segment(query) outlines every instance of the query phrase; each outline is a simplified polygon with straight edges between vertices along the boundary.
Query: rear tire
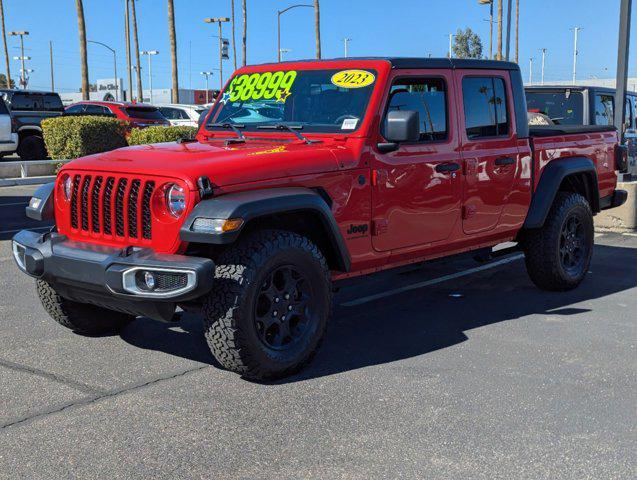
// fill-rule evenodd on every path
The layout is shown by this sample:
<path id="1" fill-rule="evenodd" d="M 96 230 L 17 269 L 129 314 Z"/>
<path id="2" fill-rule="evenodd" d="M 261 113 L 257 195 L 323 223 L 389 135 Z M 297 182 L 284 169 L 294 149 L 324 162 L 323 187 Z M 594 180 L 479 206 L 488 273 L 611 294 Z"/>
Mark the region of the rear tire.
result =
<path id="1" fill-rule="evenodd" d="M 89 335 L 117 334 L 136 317 L 133 316 L 91 305 L 72 301 L 62 297 L 46 282 L 42 280 L 37 280 L 37 291 L 43 307 L 52 318 L 61 325 L 78 333 Z"/>
<path id="2" fill-rule="evenodd" d="M 48 156 L 43 138 L 38 135 L 29 135 L 20 139 L 17 151 L 17 153 L 22 160 L 44 160 Z"/>
<path id="3" fill-rule="evenodd" d="M 531 279 L 539 288 L 550 291 L 564 291 L 576 288 L 583 280 L 588 272 L 592 255 L 594 240 L 594 229 L 593 216 L 587 200 L 579 194 L 567 192 L 558 192 L 553 205 L 542 228 L 527 232 L 524 242 L 526 265 L 528 273 Z"/>
<path id="4" fill-rule="evenodd" d="M 319 249 L 307 238 L 287 231 L 267 230 L 253 233 L 229 248 L 218 258 L 213 289 L 205 300 L 203 309 L 205 334 L 210 350 L 222 366 L 247 378 L 258 380 L 269 380 L 287 376 L 298 371 L 311 361 L 322 341 L 332 307 L 330 273 L 325 259 Z"/>

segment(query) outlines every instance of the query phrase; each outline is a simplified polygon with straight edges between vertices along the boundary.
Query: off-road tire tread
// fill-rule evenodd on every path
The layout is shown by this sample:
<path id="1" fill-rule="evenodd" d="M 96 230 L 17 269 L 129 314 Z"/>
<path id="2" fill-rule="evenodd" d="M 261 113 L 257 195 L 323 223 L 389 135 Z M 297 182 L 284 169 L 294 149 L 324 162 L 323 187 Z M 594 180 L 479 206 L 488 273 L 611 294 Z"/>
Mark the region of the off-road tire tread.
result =
<path id="1" fill-rule="evenodd" d="M 41 280 L 36 280 L 36 286 L 38 295 L 45 310 L 59 324 L 78 333 L 89 335 L 110 334 L 119 332 L 136 317 L 133 316 L 91 305 L 72 301 L 60 296 L 48 282 Z"/>
<path id="2" fill-rule="evenodd" d="M 325 333 L 327 322 L 323 331 L 318 332 L 319 340 L 314 349 L 309 352 L 303 360 L 284 371 L 273 372 L 253 358 L 246 346 L 247 341 L 240 322 L 242 301 L 248 288 L 261 265 L 276 252 L 287 249 L 299 249 L 311 255 L 319 264 L 325 281 L 329 285 L 331 281 L 329 268 L 325 259 L 318 247 L 305 237 L 288 231 L 274 230 L 258 231 L 227 249 L 217 260 L 213 292 L 205 300 L 203 310 L 205 337 L 214 356 L 223 367 L 250 379 L 267 380 L 289 376 L 304 368 L 313 359 L 320 347 Z M 327 288 L 329 292 L 328 319 L 331 313 L 332 303 L 331 288 Z"/>
<path id="3" fill-rule="evenodd" d="M 560 236 L 563 220 L 570 210 L 579 206 L 585 208 L 592 224 L 593 215 L 588 201 L 581 194 L 559 191 L 556 197 L 550 211 L 542 228 L 526 232 L 524 242 L 525 260 L 528 274 L 535 285 L 542 289 L 549 291 L 567 291 L 577 287 L 583 279 L 573 280 L 564 277 L 561 272 L 559 256 L 556 251 L 558 243 L 556 239 Z M 584 272 L 585 276 L 590 264 L 592 250 L 591 246 Z"/>

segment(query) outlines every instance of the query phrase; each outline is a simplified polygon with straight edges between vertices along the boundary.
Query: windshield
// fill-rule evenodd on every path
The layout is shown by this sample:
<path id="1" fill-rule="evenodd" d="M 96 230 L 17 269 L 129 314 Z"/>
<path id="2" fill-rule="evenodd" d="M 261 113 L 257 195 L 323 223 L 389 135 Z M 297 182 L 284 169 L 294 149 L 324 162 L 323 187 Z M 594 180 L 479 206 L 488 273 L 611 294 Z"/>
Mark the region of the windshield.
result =
<path id="1" fill-rule="evenodd" d="M 581 125 L 584 123 L 583 114 L 583 96 L 581 92 L 568 90 L 561 90 L 557 91 L 526 92 L 527 104 L 528 111 L 532 113 L 540 113 L 546 115 L 557 125 Z"/>
<path id="2" fill-rule="evenodd" d="M 349 133 L 356 130 L 361 124 L 376 81 L 376 72 L 372 70 L 290 70 L 265 72 L 238 75 L 233 78 L 219 101 L 217 111 L 210 116 L 207 128 L 217 128 L 213 124 L 229 124 L 239 125 L 249 131 L 254 131 L 260 128 L 283 124 L 310 132 L 325 133 Z"/>

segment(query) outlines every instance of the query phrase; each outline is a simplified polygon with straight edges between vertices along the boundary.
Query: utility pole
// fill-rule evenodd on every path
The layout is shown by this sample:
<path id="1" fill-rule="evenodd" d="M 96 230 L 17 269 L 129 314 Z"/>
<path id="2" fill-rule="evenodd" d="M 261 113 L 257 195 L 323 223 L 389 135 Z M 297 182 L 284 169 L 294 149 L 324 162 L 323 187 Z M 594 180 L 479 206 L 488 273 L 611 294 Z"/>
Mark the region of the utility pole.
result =
<path id="1" fill-rule="evenodd" d="M 209 103 L 209 92 L 208 81 L 209 77 L 213 76 L 213 72 L 206 71 L 204 72 L 200 72 L 201 75 L 205 77 L 205 83 L 206 99 L 206 103 Z"/>
<path id="2" fill-rule="evenodd" d="M 281 57 L 281 61 L 283 61 L 283 58 L 284 54 L 289 53 L 292 51 L 291 49 L 283 48 L 281 50 L 280 48 Z"/>
<path id="3" fill-rule="evenodd" d="M 148 57 L 149 77 L 149 81 L 150 95 L 149 97 L 151 105 L 153 102 L 153 97 L 152 74 L 152 61 L 151 63 L 152 56 L 157 55 L 159 52 L 156 50 L 153 50 L 149 51 L 141 51 L 140 54 L 143 55 L 147 55 Z M 141 95 L 141 102 L 143 102 L 143 92 Z"/>
<path id="4" fill-rule="evenodd" d="M 508 0 L 507 13 L 507 22 L 506 45 L 506 61 L 509 61 L 510 57 L 510 52 L 511 22 L 511 18 L 512 0 Z"/>
<path id="5" fill-rule="evenodd" d="M 128 80 L 128 91 L 127 100 L 130 101 L 132 100 L 133 85 L 131 67 L 132 69 L 131 62 L 130 33 L 129 6 L 129 0 L 125 0 L 125 37 L 126 57 Z"/>
<path id="6" fill-rule="evenodd" d="M 30 59 L 30 58 L 25 57 L 24 52 L 24 44 L 23 37 L 29 35 L 29 31 L 12 31 L 7 34 L 10 36 L 20 36 L 20 44 L 21 54 L 19 58 L 18 58 L 21 62 L 21 73 L 20 82 L 23 86 L 23 89 L 26 89 L 26 73 L 25 60 Z"/>
<path id="7" fill-rule="evenodd" d="M 207 18 L 203 20 L 207 23 L 218 23 L 219 41 L 219 66 L 220 86 L 220 90 L 223 89 L 223 48 L 222 27 L 222 23 L 230 22 L 230 18 L 226 17 L 217 17 L 213 18 Z"/>
<path id="8" fill-rule="evenodd" d="M 352 39 L 347 37 L 343 39 L 344 45 L 344 57 L 347 58 L 348 56 L 348 47 L 350 40 Z"/>
<path id="9" fill-rule="evenodd" d="M 54 78 L 54 71 L 53 56 L 53 52 L 52 41 L 49 41 L 50 64 L 51 93 L 55 91 Z"/>
<path id="10" fill-rule="evenodd" d="M 625 131 L 625 124 L 624 119 L 626 115 L 625 111 L 626 107 L 625 97 L 627 88 L 628 74 L 628 65 L 630 44 L 630 40 L 632 5 L 632 0 L 622 0 L 620 8 L 620 20 L 618 49 L 617 78 L 614 123 L 618 130 L 620 137 L 620 141 L 623 143 Z M 635 167 L 631 165 L 631 171 Z"/>
<path id="11" fill-rule="evenodd" d="M 582 28 L 577 26 L 572 29 L 570 29 L 574 31 L 574 40 L 573 63 L 573 76 L 572 80 L 574 85 L 576 84 L 577 64 L 578 54 L 579 54 L 578 49 L 578 39 L 579 31 L 583 29 Z"/>
<path id="12" fill-rule="evenodd" d="M 532 56 L 529 60 L 529 84 L 532 84 L 533 82 L 533 62 L 534 58 Z"/>
<path id="13" fill-rule="evenodd" d="M 545 73 L 545 62 L 547 49 L 545 48 L 540 49 L 540 50 L 542 53 L 541 75 L 541 85 L 544 85 Z"/>

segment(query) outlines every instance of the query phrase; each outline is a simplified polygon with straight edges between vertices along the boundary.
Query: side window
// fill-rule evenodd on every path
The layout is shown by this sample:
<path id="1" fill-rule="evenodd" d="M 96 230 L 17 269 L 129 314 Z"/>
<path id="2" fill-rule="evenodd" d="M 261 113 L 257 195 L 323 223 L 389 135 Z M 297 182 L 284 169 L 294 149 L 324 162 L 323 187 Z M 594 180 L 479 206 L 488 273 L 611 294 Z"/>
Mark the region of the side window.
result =
<path id="1" fill-rule="evenodd" d="M 78 104 L 68 107 L 66 110 L 67 113 L 74 114 L 78 114 L 83 112 L 84 110 L 84 105 L 82 104 Z"/>
<path id="2" fill-rule="evenodd" d="M 626 128 L 629 130 L 633 130 L 635 127 L 633 113 L 633 109 L 634 97 L 627 97 L 626 100 L 625 111 L 624 122 L 627 126 Z"/>
<path id="3" fill-rule="evenodd" d="M 161 107 L 160 110 L 166 119 L 172 120 L 175 119 L 175 111 L 173 108 L 165 107 Z"/>
<path id="4" fill-rule="evenodd" d="M 388 111 L 405 110 L 418 111 L 420 119 L 420 141 L 431 141 L 444 140 L 447 136 L 447 113 L 446 86 L 444 80 L 439 78 L 408 78 L 396 80 L 390 90 Z"/>
<path id="5" fill-rule="evenodd" d="M 91 115 L 99 115 L 103 113 L 103 110 L 101 106 L 95 105 L 86 105 L 85 112 L 86 114 Z"/>
<path id="6" fill-rule="evenodd" d="M 509 134 L 509 124 L 507 106 L 505 82 L 499 77 L 464 77 L 462 84 L 464 109 L 467 135 L 469 139 L 475 139 L 485 137 L 503 136 Z"/>
<path id="7" fill-rule="evenodd" d="M 110 109 L 108 107 L 102 106 L 101 109 L 101 113 L 105 115 L 112 115 L 112 113 Z"/>
<path id="8" fill-rule="evenodd" d="M 595 125 L 613 125 L 614 111 L 614 98 L 610 95 L 597 94 L 595 97 Z"/>

